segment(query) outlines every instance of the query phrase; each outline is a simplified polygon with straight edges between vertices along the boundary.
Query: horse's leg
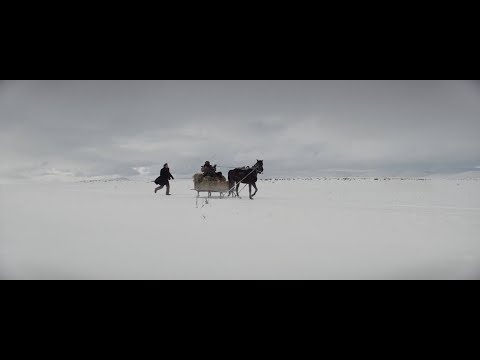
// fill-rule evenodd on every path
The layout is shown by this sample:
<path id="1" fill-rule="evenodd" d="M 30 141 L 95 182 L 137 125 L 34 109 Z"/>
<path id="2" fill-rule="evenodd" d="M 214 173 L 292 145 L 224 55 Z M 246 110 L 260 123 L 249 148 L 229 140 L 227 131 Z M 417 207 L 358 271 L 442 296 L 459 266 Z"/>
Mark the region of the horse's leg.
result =
<path id="1" fill-rule="evenodd" d="M 252 194 L 252 184 L 249 184 L 249 195 L 250 199 L 253 199 Z"/>
<path id="2" fill-rule="evenodd" d="M 236 196 L 235 193 L 235 182 L 231 182 L 229 185 L 229 196 L 235 197 Z"/>
<path id="3" fill-rule="evenodd" d="M 252 196 L 252 198 L 255 196 L 258 191 L 258 189 L 255 183 L 252 184 L 255 189 L 255 192 Z"/>
<path id="4" fill-rule="evenodd" d="M 236 190 L 237 197 L 240 197 L 239 192 L 239 187 L 241 184 L 242 183 L 237 183 Z"/>

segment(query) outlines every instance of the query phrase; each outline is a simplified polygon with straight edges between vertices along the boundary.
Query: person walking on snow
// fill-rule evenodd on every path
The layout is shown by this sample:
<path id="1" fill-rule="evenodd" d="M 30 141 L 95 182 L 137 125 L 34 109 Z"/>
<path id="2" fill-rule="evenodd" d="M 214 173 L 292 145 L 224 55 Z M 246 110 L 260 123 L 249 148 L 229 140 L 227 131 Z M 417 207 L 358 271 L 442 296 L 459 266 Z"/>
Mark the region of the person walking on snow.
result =
<path id="1" fill-rule="evenodd" d="M 156 184 L 159 185 L 155 190 L 155 194 L 165 186 L 166 186 L 166 195 L 171 195 L 170 192 L 170 186 L 169 181 L 170 179 L 174 180 L 174 178 L 171 174 L 169 170 L 168 164 L 164 164 L 164 166 L 160 173 L 160 175 L 155 181 Z"/>

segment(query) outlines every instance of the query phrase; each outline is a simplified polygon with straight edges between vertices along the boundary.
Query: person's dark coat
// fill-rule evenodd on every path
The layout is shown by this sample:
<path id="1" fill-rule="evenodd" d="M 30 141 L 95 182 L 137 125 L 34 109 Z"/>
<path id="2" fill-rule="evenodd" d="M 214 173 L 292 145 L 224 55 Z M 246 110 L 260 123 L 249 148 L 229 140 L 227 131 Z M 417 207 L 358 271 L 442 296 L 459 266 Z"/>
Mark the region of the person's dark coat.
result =
<path id="1" fill-rule="evenodd" d="M 160 175 L 155 181 L 156 184 L 162 186 L 162 185 L 164 186 L 168 184 L 170 179 L 174 179 L 174 178 L 171 174 L 168 168 L 162 168 Z"/>
<path id="2" fill-rule="evenodd" d="M 204 176 L 208 176 L 215 177 L 216 175 L 216 166 L 211 166 L 208 162 L 208 164 L 206 163 L 201 169 L 204 175 Z"/>

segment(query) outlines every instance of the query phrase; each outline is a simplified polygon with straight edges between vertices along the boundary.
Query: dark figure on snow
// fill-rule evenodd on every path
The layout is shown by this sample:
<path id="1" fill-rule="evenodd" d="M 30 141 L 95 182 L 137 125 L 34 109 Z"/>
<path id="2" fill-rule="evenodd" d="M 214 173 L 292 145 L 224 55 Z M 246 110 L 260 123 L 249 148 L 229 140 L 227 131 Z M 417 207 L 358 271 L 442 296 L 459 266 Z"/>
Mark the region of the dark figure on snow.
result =
<path id="1" fill-rule="evenodd" d="M 170 186 L 169 181 L 170 179 L 174 180 L 174 178 L 171 174 L 169 170 L 168 164 L 164 164 L 164 166 L 160 173 L 160 175 L 155 181 L 156 184 L 159 185 L 155 190 L 155 193 L 160 190 L 164 187 L 166 186 L 166 195 L 171 195 L 170 192 Z"/>
<path id="2" fill-rule="evenodd" d="M 214 166 L 211 165 L 209 161 L 206 161 L 204 165 L 202 166 L 201 170 L 204 175 L 205 176 L 216 177 L 216 165 Z"/>
<path id="3" fill-rule="evenodd" d="M 236 188 L 236 196 L 239 197 L 239 187 L 241 183 L 249 185 L 249 196 L 252 201 L 258 190 L 256 183 L 258 179 L 258 174 L 262 174 L 264 172 L 263 165 L 263 160 L 257 160 L 257 163 L 253 167 L 249 167 L 237 168 L 233 170 L 229 171 L 228 176 L 229 185 L 230 189 L 229 195 L 235 195 L 234 188 Z M 256 191 L 252 194 L 252 185 Z"/>

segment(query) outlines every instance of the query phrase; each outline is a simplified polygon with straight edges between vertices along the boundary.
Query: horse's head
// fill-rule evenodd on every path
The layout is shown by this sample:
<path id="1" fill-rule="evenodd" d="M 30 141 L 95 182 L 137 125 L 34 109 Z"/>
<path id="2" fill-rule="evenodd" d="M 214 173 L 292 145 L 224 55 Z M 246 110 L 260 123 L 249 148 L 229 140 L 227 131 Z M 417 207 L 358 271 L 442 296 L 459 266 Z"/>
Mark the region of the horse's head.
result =
<path id="1" fill-rule="evenodd" d="M 254 167 L 256 169 L 257 173 L 262 174 L 264 170 L 263 167 L 263 160 L 257 160 L 257 162 Z"/>

